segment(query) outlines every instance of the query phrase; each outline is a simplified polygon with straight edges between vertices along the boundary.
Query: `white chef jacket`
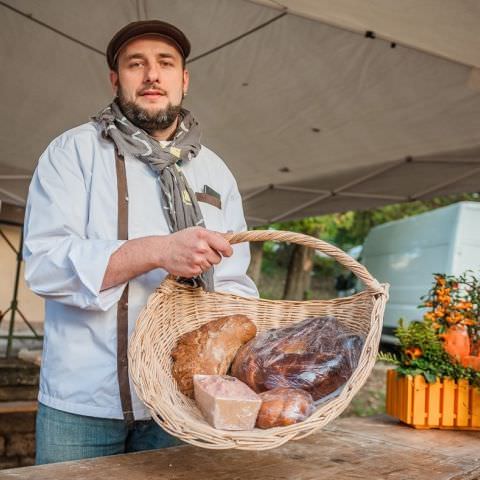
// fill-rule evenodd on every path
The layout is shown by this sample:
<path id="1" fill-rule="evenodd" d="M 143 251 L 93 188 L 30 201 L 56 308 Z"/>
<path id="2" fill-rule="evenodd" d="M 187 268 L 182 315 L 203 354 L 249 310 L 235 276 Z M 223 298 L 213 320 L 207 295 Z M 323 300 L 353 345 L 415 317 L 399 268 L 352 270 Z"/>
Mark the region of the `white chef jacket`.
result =
<path id="1" fill-rule="evenodd" d="M 100 291 L 109 258 L 124 242 L 117 239 L 117 187 L 114 148 L 111 141 L 102 138 L 96 124 L 91 122 L 68 131 L 56 138 L 41 156 L 30 186 L 26 210 L 24 242 L 25 277 L 30 289 L 45 298 L 45 333 L 40 381 L 39 401 L 50 407 L 77 414 L 107 418 L 123 418 L 118 385 L 116 352 L 117 340 L 116 305 L 126 284 Z M 207 229 L 219 231 L 241 231 L 246 229 L 241 200 L 236 183 L 231 173 L 219 157 L 203 145 L 197 157 L 183 164 L 182 169 L 193 191 L 202 192 L 206 184 L 220 194 L 222 209 L 199 201 Z M 161 203 L 160 186 L 157 175 L 143 162 L 127 155 L 125 159 L 128 188 L 129 239 L 152 235 L 169 234 Z M 258 296 L 257 289 L 246 273 L 250 258 L 248 243 L 234 245 L 234 256 L 224 259 L 214 270 L 215 289 L 245 296 Z M 133 330 L 138 316 L 148 297 L 167 275 L 163 269 L 155 269 L 130 281 L 128 303 L 129 335 Z M 131 382 L 132 400 L 135 420 L 149 418 L 148 411 L 136 395 Z"/>

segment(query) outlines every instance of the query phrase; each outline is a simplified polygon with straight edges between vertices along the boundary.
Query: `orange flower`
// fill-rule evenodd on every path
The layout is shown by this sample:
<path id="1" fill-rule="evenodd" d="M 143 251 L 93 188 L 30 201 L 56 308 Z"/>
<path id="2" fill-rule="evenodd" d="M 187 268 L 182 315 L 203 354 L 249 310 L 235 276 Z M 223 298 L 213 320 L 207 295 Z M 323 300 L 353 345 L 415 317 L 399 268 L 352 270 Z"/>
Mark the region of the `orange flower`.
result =
<path id="1" fill-rule="evenodd" d="M 422 356 L 422 350 L 418 347 L 410 347 L 405 350 L 405 355 L 409 357 L 412 360 L 414 360 L 421 356 Z"/>
<path id="2" fill-rule="evenodd" d="M 426 321 L 430 321 L 433 322 L 435 320 L 434 313 L 432 312 L 428 312 L 424 314 L 424 318 Z"/>
<path id="3" fill-rule="evenodd" d="M 450 305 L 451 301 L 451 297 L 447 295 L 444 295 L 440 297 L 440 302 L 445 306 L 446 306 Z"/>
<path id="4" fill-rule="evenodd" d="M 456 305 L 456 307 L 457 309 L 462 310 L 470 310 L 473 308 L 473 304 L 471 302 L 461 301 Z"/>
<path id="5" fill-rule="evenodd" d="M 457 312 L 455 312 L 448 315 L 446 317 L 446 321 L 451 324 L 456 324 L 460 322 L 464 319 L 464 317 L 461 313 Z"/>
<path id="6" fill-rule="evenodd" d="M 438 294 L 441 295 L 448 295 L 450 293 L 451 289 L 449 288 L 443 287 L 445 288 L 442 288 L 438 289 Z"/>

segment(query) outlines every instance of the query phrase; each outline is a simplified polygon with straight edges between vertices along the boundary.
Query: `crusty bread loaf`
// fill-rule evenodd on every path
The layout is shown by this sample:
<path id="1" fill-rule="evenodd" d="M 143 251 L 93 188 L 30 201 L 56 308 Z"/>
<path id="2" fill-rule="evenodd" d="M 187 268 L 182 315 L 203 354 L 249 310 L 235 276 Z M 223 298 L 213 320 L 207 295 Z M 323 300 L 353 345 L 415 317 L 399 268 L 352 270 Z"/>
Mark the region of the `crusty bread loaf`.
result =
<path id="1" fill-rule="evenodd" d="M 305 420 L 314 411 L 314 404 L 312 396 L 304 390 L 291 388 L 276 388 L 259 394 L 262 402 L 256 423 L 256 427 L 264 429 L 295 424 Z"/>
<path id="2" fill-rule="evenodd" d="M 173 375 L 181 392 L 193 399 L 193 374 L 216 375 L 226 375 L 238 349 L 256 335 L 256 326 L 246 315 L 233 315 L 219 318 L 208 323 L 197 329 L 182 336 L 172 352 L 173 361 Z"/>

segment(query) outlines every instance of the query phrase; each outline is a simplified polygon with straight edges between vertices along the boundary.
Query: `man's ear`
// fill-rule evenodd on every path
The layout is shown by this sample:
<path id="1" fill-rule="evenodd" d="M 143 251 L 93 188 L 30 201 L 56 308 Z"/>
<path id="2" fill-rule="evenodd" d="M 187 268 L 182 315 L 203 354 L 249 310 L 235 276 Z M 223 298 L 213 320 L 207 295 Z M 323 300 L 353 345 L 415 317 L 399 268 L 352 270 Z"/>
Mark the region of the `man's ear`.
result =
<path id="1" fill-rule="evenodd" d="M 183 74 L 183 91 L 184 95 L 186 95 L 188 91 L 189 85 L 189 74 L 188 70 L 184 69 Z"/>
<path id="2" fill-rule="evenodd" d="M 116 96 L 118 89 L 118 73 L 115 71 L 110 71 L 110 75 L 109 76 L 113 91 Z"/>

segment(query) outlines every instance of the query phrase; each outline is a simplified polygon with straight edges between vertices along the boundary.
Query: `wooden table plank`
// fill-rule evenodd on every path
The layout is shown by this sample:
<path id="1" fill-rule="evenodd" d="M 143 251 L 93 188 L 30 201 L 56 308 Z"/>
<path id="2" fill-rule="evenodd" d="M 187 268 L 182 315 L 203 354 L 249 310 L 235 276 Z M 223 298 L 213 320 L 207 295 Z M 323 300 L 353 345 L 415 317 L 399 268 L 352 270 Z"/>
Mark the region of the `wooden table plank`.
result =
<path id="1" fill-rule="evenodd" d="M 11 413 L 33 413 L 37 411 L 38 407 L 38 403 L 35 399 L 31 401 L 12 401 L 0 402 L 0 414 Z"/>
<path id="2" fill-rule="evenodd" d="M 480 479 L 480 434 L 476 432 L 415 430 L 397 423 L 387 417 L 374 418 L 350 418 L 340 419 L 318 433 L 299 441 L 294 441 L 274 450 L 255 452 L 231 450 L 225 451 L 214 451 L 191 446 L 184 446 L 166 450 L 144 452 L 48 465 L 0 471 L 0 479 L 51 480 L 136 480 L 142 479 L 177 480 L 193 479 L 240 480 L 248 479 L 267 480 L 348 480 L 353 479 L 388 480 L 467 480 Z"/>

